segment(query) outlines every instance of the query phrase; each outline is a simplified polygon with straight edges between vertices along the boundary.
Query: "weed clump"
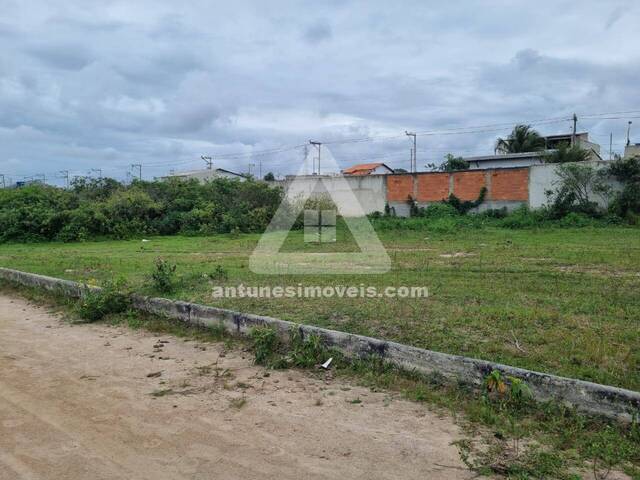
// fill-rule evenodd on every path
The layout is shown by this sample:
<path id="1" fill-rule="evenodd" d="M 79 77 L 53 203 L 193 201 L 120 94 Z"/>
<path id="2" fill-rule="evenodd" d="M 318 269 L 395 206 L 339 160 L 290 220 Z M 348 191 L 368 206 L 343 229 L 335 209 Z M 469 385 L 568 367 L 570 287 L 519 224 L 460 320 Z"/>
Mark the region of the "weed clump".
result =
<path id="1" fill-rule="evenodd" d="M 313 335 L 303 338 L 298 329 L 293 329 L 289 335 L 289 343 L 282 342 L 273 328 L 265 326 L 252 329 L 251 335 L 256 363 L 271 368 L 287 368 L 291 367 L 306 368 L 311 368 L 322 363 L 330 357 L 334 357 L 334 362 L 340 356 L 338 352 L 329 351 L 323 344 L 319 336 Z"/>
<path id="2" fill-rule="evenodd" d="M 206 277 L 210 279 L 210 280 L 219 281 L 226 281 L 229 277 L 228 271 L 223 266 L 218 264 L 211 273 L 206 274 Z"/>
<path id="3" fill-rule="evenodd" d="M 155 262 L 155 268 L 151 275 L 153 286 L 156 291 L 163 293 L 170 293 L 174 290 L 177 265 L 171 264 L 167 261 L 161 258 L 157 258 Z"/>
<path id="4" fill-rule="evenodd" d="M 112 314 L 117 314 L 125 312 L 130 307 L 130 298 L 128 293 L 121 291 L 123 286 L 122 282 L 109 282 L 101 290 L 87 288 L 83 291 L 82 295 L 77 304 L 76 311 L 80 318 L 88 322 L 94 322 L 100 320 L 106 316 Z"/>

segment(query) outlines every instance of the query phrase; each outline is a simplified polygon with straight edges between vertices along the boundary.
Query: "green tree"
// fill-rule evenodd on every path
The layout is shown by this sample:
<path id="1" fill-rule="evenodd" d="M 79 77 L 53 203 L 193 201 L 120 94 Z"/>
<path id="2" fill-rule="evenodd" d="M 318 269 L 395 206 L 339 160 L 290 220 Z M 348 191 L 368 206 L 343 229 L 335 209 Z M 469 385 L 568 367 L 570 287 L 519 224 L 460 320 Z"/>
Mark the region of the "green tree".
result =
<path id="1" fill-rule="evenodd" d="M 626 217 L 633 223 L 638 223 L 638 219 L 637 215 L 640 215 L 640 156 L 635 156 L 630 158 L 618 158 L 612 162 L 608 169 L 608 173 L 616 179 L 622 186 L 622 190 L 617 192 L 611 206 L 613 212 L 622 217 Z"/>
<path id="2" fill-rule="evenodd" d="M 266 181 L 275 181 L 275 177 L 273 173 L 272 172 L 268 172 L 264 177 L 263 180 Z"/>
<path id="3" fill-rule="evenodd" d="M 545 148 L 545 139 L 535 130 L 529 125 L 520 124 L 515 126 L 506 139 L 500 138 L 497 139 L 495 148 L 496 152 L 503 153 L 521 153 L 541 151 Z"/>
<path id="4" fill-rule="evenodd" d="M 456 171 L 465 170 L 469 169 L 469 163 L 461 157 L 456 157 L 449 153 L 445 157 L 445 161 L 440 165 L 439 170 L 445 172 L 451 172 Z"/>

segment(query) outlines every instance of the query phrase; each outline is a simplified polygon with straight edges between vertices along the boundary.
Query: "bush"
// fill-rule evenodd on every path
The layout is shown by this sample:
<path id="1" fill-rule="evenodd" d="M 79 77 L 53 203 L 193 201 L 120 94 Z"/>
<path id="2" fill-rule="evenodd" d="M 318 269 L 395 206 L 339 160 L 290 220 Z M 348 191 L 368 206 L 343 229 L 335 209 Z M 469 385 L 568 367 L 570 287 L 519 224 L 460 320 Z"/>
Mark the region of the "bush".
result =
<path id="1" fill-rule="evenodd" d="M 558 224 L 563 227 L 583 227 L 590 226 L 594 224 L 593 218 L 583 213 L 571 212 L 561 219 L 559 220 Z"/>
<path id="2" fill-rule="evenodd" d="M 428 206 L 421 211 L 421 217 L 432 218 L 454 217 L 459 216 L 459 211 L 453 206 L 448 203 L 435 203 Z"/>
<path id="3" fill-rule="evenodd" d="M 622 184 L 622 190 L 616 194 L 613 201 L 610 206 L 610 211 L 621 218 L 626 218 L 632 224 L 638 224 L 638 215 L 640 215 L 640 157 L 637 156 L 625 159 L 619 159 L 613 162 L 607 172 Z"/>
<path id="4" fill-rule="evenodd" d="M 225 281 L 228 279 L 228 272 L 224 267 L 220 265 L 216 265 L 215 269 L 211 273 L 207 274 L 207 276 L 210 280 Z"/>
<path id="5" fill-rule="evenodd" d="M 254 327 L 250 333 L 253 344 L 255 358 L 255 362 L 258 364 L 268 366 L 272 363 L 273 358 L 278 354 L 278 351 L 281 346 L 275 330 L 269 327 Z"/>
<path id="6" fill-rule="evenodd" d="M 78 302 L 76 311 L 81 318 L 88 322 L 92 322 L 100 320 L 110 314 L 122 313 L 128 309 L 130 305 L 129 295 L 121 290 L 123 283 L 108 283 L 100 290 L 86 288 Z"/>
<path id="7" fill-rule="evenodd" d="M 268 326 L 254 327 L 250 332 L 256 363 L 272 368 L 286 368 L 291 367 L 310 368 L 325 362 L 330 357 L 334 358 L 334 365 L 344 359 L 338 351 L 329 351 L 324 345 L 320 337 L 316 335 L 309 335 L 306 339 L 302 337 L 298 329 L 290 329 L 288 343 L 283 343 L 279 338 L 276 330 Z"/>
<path id="8" fill-rule="evenodd" d="M 527 206 L 522 206 L 498 221 L 498 225 L 506 228 L 517 229 L 541 227 L 546 221 L 546 215 L 544 210 L 530 210 Z"/>
<path id="9" fill-rule="evenodd" d="M 578 163 L 561 163 L 555 170 L 560 180 L 560 185 L 556 190 L 547 192 L 547 196 L 553 201 L 548 211 L 552 218 L 559 219 L 572 212 L 595 216 L 601 215 L 601 210 L 592 198 L 592 192 L 599 192 L 604 195 L 608 194 L 608 186 L 606 182 L 606 170 L 599 171 L 590 165 Z"/>
<path id="10" fill-rule="evenodd" d="M 134 181 L 132 185 L 126 186 L 112 179 L 75 179 L 70 190 L 44 185 L 32 185 L 21 188 L 8 188 L 0 190 L 0 242 L 15 241 L 80 241 L 98 237 L 125 238 L 155 234 L 169 235 L 178 233 L 195 234 L 228 233 L 235 231 L 246 233 L 265 231 L 284 197 L 282 189 L 271 187 L 263 182 L 218 179 L 202 184 L 194 180 L 190 181 L 175 180 L 150 182 Z"/>
<path id="11" fill-rule="evenodd" d="M 151 275 L 153 287 L 156 291 L 163 293 L 169 293 L 173 291 L 175 286 L 175 279 L 177 266 L 169 264 L 168 262 L 158 257 L 155 262 L 155 268 Z"/>

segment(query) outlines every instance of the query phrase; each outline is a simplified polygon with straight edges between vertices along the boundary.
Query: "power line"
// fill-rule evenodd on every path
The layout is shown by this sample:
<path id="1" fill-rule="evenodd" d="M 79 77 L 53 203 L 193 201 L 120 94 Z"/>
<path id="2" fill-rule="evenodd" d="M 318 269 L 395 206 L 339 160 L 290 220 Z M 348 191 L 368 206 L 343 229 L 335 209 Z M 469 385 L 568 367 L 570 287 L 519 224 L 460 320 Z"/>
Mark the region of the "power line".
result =
<path id="1" fill-rule="evenodd" d="M 528 121 L 459 127 L 431 131 L 413 132 L 417 136 L 435 136 L 468 135 L 497 132 L 510 127 L 517 123 L 523 123 L 533 125 L 543 125 L 570 121 L 572 117 L 554 117 Z M 229 160 L 272 155 L 306 147 L 304 143 L 298 145 L 284 146 L 267 149 L 241 152 L 233 152 L 222 154 L 216 154 L 216 158 Z M 627 114 L 633 114 L 640 113 L 640 110 L 628 110 L 630 111 L 615 112 L 591 113 L 579 116 L 581 119 L 602 120 L 615 120 L 640 118 L 640 116 L 623 116 Z M 373 136 L 320 142 L 325 145 L 340 145 L 398 139 L 405 137 L 405 135 L 389 135 Z M 157 162 L 129 165 L 129 168 L 138 168 L 138 177 L 141 178 L 142 167 L 151 168 L 191 164 L 195 160 L 189 160 Z M 123 168 L 127 165 L 118 164 L 107 167 L 111 169 Z M 34 177 L 34 175 L 21 175 L 15 174 L 15 176 Z M 46 179 L 43 173 L 35 176 L 41 176 Z M 55 177 L 55 172 L 49 174 Z"/>

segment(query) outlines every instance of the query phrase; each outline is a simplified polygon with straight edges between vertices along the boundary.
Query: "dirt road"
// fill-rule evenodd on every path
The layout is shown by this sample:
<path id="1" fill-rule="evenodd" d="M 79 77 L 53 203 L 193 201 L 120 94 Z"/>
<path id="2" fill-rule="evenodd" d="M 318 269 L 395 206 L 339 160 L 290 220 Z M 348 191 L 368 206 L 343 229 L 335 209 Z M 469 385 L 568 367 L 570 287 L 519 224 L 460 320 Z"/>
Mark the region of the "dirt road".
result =
<path id="1" fill-rule="evenodd" d="M 206 344 L 103 325 L 68 325 L 58 316 L 18 298 L 0 297 L 0 480 L 27 479 L 83 480 L 118 479 L 243 479 L 461 479 L 474 477 L 461 463 L 456 447 L 450 444 L 461 435 L 451 419 L 438 416 L 422 406 L 341 382 L 321 379 L 300 371 L 269 371 L 252 365 L 250 354 L 237 350 L 225 351 L 223 344 Z"/>

